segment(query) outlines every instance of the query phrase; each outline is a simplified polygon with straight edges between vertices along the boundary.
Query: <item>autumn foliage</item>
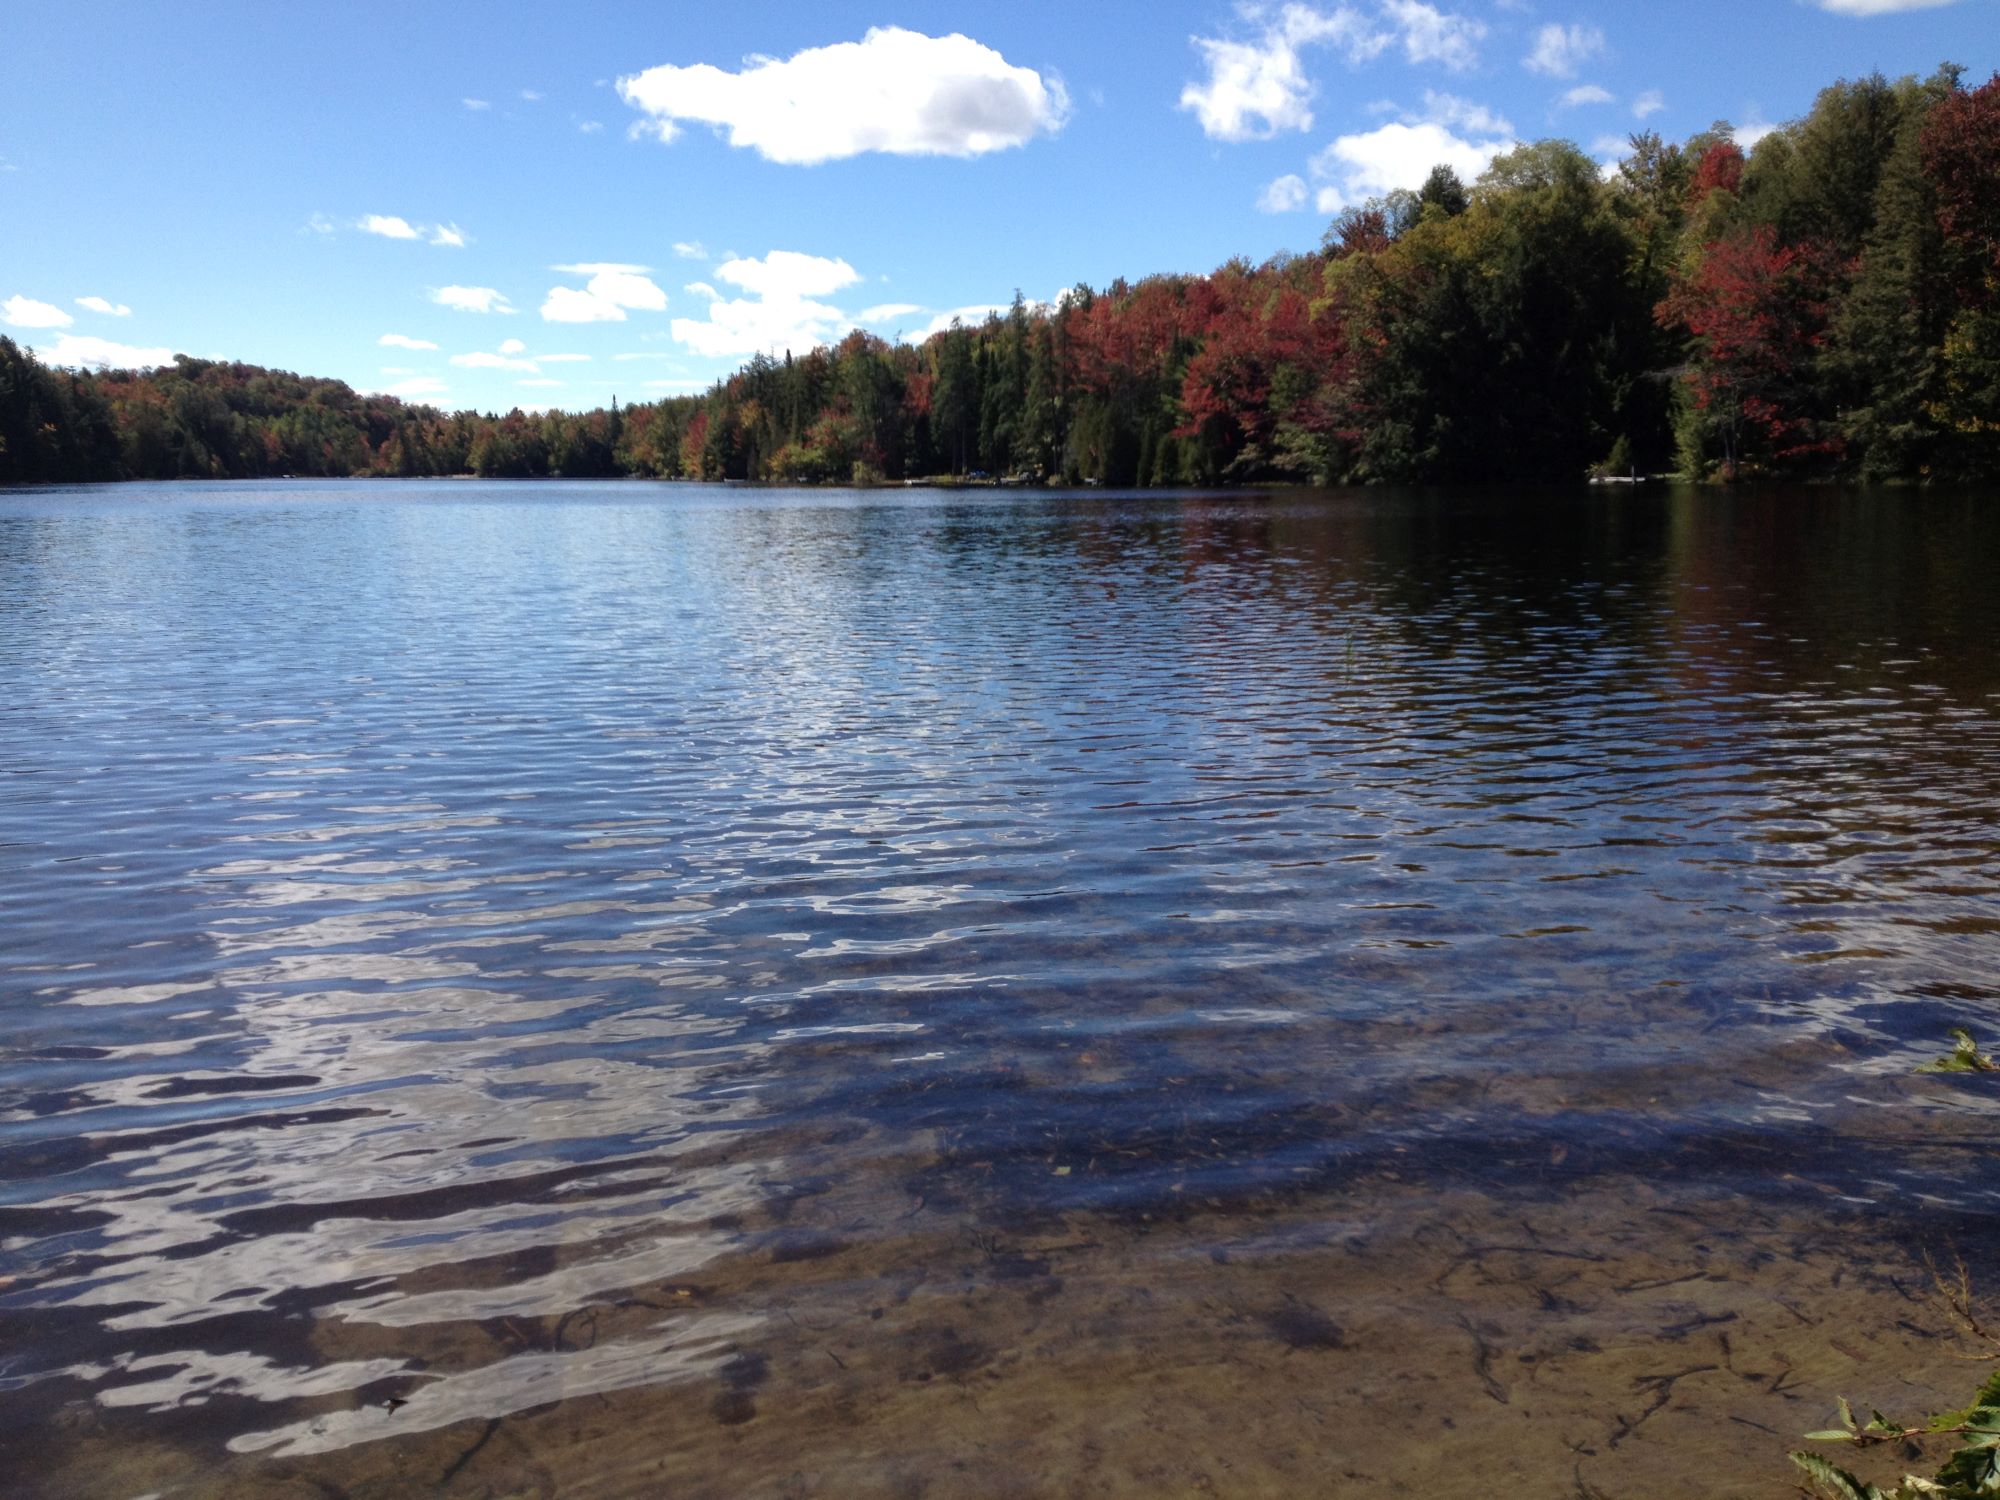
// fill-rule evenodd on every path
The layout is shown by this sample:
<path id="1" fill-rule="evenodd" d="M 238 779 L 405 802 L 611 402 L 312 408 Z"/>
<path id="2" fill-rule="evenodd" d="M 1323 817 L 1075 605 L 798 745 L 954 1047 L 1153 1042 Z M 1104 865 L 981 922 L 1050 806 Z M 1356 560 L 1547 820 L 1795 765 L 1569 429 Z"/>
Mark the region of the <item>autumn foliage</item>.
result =
<path id="1" fill-rule="evenodd" d="M 2000 473 L 2000 78 L 1969 91 L 1948 67 L 1926 80 L 1868 78 L 1827 88 L 1807 116 L 1745 148 L 1722 125 L 1679 144 L 1639 135 L 1613 171 L 1557 140 L 1516 148 L 1470 185 L 1440 167 L 1421 188 L 1349 209 L 1307 253 L 1071 291 L 1044 305 L 1024 302 L 909 345 L 853 331 L 834 346 L 762 353 L 704 393 L 586 412 L 450 413 L 283 372 L 188 358 L 154 372 L 57 372 L 0 338 L 0 480 L 327 475 L 649 476 L 824 483 L 974 475 L 1127 486 L 1260 482 L 1456 482 L 1579 479 L 1594 469 L 1704 477 L 1782 475 L 1989 479 Z"/>

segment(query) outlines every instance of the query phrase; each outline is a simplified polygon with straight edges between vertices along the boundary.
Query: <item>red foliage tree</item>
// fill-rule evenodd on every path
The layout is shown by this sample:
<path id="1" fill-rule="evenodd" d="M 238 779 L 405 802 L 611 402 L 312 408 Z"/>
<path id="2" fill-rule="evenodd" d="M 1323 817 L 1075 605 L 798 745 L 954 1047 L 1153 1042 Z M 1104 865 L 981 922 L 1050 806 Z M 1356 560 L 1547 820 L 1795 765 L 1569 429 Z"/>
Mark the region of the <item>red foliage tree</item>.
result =
<path id="1" fill-rule="evenodd" d="M 1684 328 L 1693 339 L 1697 357 L 1687 376 L 1698 408 L 1710 417 L 1722 446 L 1725 466 L 1733 472 L 1741 463 L 1765 460 L 1781 464 L 1836 451 L 1838 443 L 1820 438 L 1804 404 L 1816 353 L 1824 343 L 1836 268 L 1830 252 L 1816 245 L 1779 246 L 1770 227 L 1762 226 L 1710 243 L 1694 270 L 1678 279 L 1656 314 L 1665 326 Z"/>

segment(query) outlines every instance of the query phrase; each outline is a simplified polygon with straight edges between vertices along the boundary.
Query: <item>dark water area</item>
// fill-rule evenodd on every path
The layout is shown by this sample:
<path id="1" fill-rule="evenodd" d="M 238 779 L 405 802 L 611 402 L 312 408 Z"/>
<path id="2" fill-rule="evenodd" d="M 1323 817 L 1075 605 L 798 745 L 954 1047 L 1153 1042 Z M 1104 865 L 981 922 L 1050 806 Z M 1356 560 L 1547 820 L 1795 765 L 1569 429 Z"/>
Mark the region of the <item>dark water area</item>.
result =
<path id="1" fill-rule="evenodd" d="M 1962 1025 L 2000 1046 L 2000 496 L 1822 491 L 1424 494 L 857 493 L 634 484 L 302 483 L 0 492 L 0 1462 L 23 1495 L 1467 1493 L 1467 1476 L 1547 1495 L 1785 1495 L 1784 1451 L 1842 1395 L 1911 1409 L 1970 1389 L 1922 1265 L 1955 1253 L 2000 1287 L 1999 1083 L 1916 1073 Z"/>

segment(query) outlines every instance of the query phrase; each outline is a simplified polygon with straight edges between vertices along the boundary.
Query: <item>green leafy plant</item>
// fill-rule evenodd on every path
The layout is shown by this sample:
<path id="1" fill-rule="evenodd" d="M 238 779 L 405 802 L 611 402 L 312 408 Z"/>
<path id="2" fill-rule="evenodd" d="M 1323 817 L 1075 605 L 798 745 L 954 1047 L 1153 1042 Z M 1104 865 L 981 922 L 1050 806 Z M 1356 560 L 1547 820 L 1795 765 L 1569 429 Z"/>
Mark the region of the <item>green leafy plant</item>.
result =
<path id="1" fill-rule="evenodd" d="M 1973 1035 L 1965 1029 L 1955 1029 L 1950 1033 L 1957 1045 L 1951 1054 L 1928 1065 L 1920 1071 L 1938 1073 L 1987 1073 L 2000 1072 L 2000 1062 L 1982 1051 Z"/>
<path id="2" fill-rule="evenodd" d="M 1792 1461 L 1812 1479 L 1821 1492 L 1841 1500 L 1985 1500 L 2000 1495 L 2000 1371 L 1989 1377 L 1968 1407 L 1930 1417 L 1924 1424 L 1911 1426 L 1873 1410 L 1867 1422 L 1860 1422 L 1845 1398 L 1839 1402 L 1841 1427 L 1806 1434 L 1808 1441 L 1850 1443 L 1861 1449 L 1947 1437 L 1964 1438 L 1931 1479 L 1909 1474 L 1896 1487 L 1887 1489 L 1867 1482 L 1815 1452 L 1793 1452 Z"/>

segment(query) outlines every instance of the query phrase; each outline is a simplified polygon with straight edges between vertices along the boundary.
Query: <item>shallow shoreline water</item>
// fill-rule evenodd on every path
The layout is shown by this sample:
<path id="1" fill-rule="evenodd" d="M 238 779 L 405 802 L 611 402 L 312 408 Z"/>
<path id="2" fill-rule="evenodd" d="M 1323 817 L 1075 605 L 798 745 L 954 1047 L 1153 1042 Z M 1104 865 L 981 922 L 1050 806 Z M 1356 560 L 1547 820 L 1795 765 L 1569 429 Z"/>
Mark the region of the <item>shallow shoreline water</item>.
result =
<path id="1" fill-rule="evenodd" d="M 2000 522 L 1979 497 L 1834 492 L 1565 494 L 868 492 L 568 484 L 234 484 L 0 493 L 0 1021 L 0 1435 L 29 1494 L 1365 1494 L 1784 1495 L 1787 1451 L 1842 1395 L 1914 1414 L 1962 1397 L 1970 1367 L 1932 1304 L 1923 1256 L 1965 1255 L 1977 1284 L 1998 1285 L 1991 1086 L 1916 1073 L 1958 1024 L 1989 1034 L 2000 887 Z"/>

